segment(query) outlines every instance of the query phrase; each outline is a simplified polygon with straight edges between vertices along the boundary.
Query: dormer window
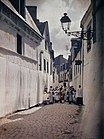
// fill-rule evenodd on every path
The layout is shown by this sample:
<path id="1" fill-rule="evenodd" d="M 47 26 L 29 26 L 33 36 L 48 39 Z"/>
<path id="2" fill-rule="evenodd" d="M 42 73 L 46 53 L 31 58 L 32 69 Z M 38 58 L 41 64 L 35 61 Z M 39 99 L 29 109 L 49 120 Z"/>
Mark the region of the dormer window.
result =
<path id="1" fill-rule="evenodd" d="M 25 0 L 10 0 L 11 3 L 20 15 L 25 18 Z"/>

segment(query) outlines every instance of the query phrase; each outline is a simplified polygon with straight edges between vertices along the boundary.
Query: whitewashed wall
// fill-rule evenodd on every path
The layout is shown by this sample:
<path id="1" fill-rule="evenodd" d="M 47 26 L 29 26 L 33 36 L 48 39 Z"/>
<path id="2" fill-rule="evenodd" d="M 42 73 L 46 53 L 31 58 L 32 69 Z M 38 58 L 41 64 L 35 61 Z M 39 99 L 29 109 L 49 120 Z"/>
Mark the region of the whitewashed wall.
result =
<path id="1" fill-rule="evenodd" d="M 103 83 L 104 75 L 104 35 L 104 31 L 102 27 L 104 26 L 104 15 L 103 17 L 104 9 L 100 7 L 96 14 L 96 42 L 93 44 L 92 42 L 91 49 L 88 54 L 87 51 L 87 46 L 85 41 L 84 46 L 84 78 L 83 82 L 84 100 L 85 106 L 82 121 L 82 126 L 81 128 L 83 132 L 83 134 L 82 138 L 87 139 L 91 138 L 98 139 L 103 138 L 104 132 L 104 112 L 103 114 L 104 110 L 104 81 Z M 92 14 L 90 9 L 88 16 L 85 16 L 85 20 L 84 24 L 85 30 L 90 20 L 91 18 L 92 20 Z"/>
<path id="2" fill-rule="evenodd" d="M 33 45 L 32 43 L 27 37 L 25 41 L 26 43 L 24 45 L 24 54 L 25 56 L 33 59 L 36 60 L 36 50 L 33 49 L 35 49 L 34 46 L 35 46 L 33 42 Z M 31 46 L 33 47 L 30 47 Z"/>
<path id="3" fill-rule="evenodd" d="M 0 95 L 1 93 L 0 102 L 0 117 L 18 110 L 24 109 L 28 109 L 28 108 L 37 104 L 42 103 L 43 95 L 43 87 L 42 80 L 43 82 L 43 77 L 42 73 L 35 70 L 36 63 L 33 62 L 28 59 L 22 57 L 17 54 L 10 52 L 4 49 L 0 48 L 0 87 Z M 10 56 L 11 57 L 13 58 L 10 59 Z M 9 54 L 9 58 L 8 57 Z M 23 64 L 20 64 L 21 63 Z"/>
<path id="4" fill-rule="evenodd" d="M 45 46 L 45 41 L 43 38 L 43 41 L 42 41 L 40 46 L 36 48 L 38 52 L 38 59 L 37 57 L 38 61 L 38 68 L 39 70 L 40 60 L 40 56 L 39 56 L 41 51 L 43 51 L 42 57 L 41 61 L 42 59 L 42 66 L 41 64 L 42 68 L 42 71 L 41 71 L 43 75 L 43 82 L 42 80 L 43 87 L 43 91 L 45 87 L 47 87 L 49 91 L 50 86 L 53 86 L 53 75 L 50 74 L 50 67 L 51 61 L 50 54 L 48 48 L 46 51 Z M 48 67 L 49 71 L 47 74 L 47 71 L 44 71 L 44 60 L 45 58 L 46 62 L 48 62 L 49 68 Z M 46 70 L 47 68 L 47 64 L 46 65 Z"/>
<path id="5" fill-rule="evenodd" d="M 51 86 L 53 82 L 52 81 L 52 75 L 50 75 L 50 66 L 51 60 L 50 55 L 48 50 L 45 50 L 45 40 L 42 42 L 42 37 L 39 32 L 39 31 L 36 27 L 35 23 L 32 20 L 29 14 L 27 12 L 25 13 L 29 15 L 27 17 L 26 15 L 26 20 L 29 20 L 29 24 L 38 34 L 38 38 L 34 38 L 29 35 L 12 23 L 2 15 L 0 15 L 0 95 L 1 93 L 0 102 L 0 117 L 1 117 L 18 110 L 27 109 L 38 104 L 43 102 L 43 93 L 45 84 L 47 84 L 47 87 Z M 44 58 L 49 64 L 49 73 L 44 72 L 43 67 L 44 67 L 43 62 L 42 65 L 42 71 L 39 71 L 39 55 L 41 51 L 42 50 L 44 51 L 42 59 L 42 62 Z M 20 36 L 21 34 L 23 44 L 22 47 L 22 55 L 18 54 L 17 51 L 17 32 Z"/>
<path id="6" fill-rule="evenodd" d="M 4 110 L 5 104 L 5 82 L 6 74 L 5 76 L 6 70 L 6 63 L 5 59 L 1 57 L 0 60 L 0 97 L 1 95 L 0 100 L 0 116 L 4 116 L 5 114 L 5 108 Z M 1 67 L 1 65 L 2 65 L 2 66 Z"/>
<path id="7" fill-rule="evenodd" d="M 16 36 L 16 32 L 15 34 L 16 31 L 14 27 L 14 29 L 10 29 L 13 27 L 11 27 L 5 22 L 0 19 L 0 47 L 1 47 L 14 51 L 16 51 L 16 46 L 15 48 L 16 44 L 16 40 L 15 38 Z"/>
<path id="8" fill-rule="evenodd" d="M 1 117 L 18 110 L 27 109 L 32 106 L 34 106 L 37 104 L 42 103 L 43 99 L 43 83 L 42 85 L 43 79 L 43 73 L 37 71 L 37 60 L 36 49 L 37 45 L 25 34 L 21 31 L 18 32 L 15 28 L 14 26 L 11 26 L 6 23 L 4 19 L 0 20 L 0 97 L 0 117 Z M 17 33 L 21 35 L 23 40 L 24 45 L 23 46 L 23 55 L 17 54 L 17 47 L 16 49 L 17 43 Z"/>

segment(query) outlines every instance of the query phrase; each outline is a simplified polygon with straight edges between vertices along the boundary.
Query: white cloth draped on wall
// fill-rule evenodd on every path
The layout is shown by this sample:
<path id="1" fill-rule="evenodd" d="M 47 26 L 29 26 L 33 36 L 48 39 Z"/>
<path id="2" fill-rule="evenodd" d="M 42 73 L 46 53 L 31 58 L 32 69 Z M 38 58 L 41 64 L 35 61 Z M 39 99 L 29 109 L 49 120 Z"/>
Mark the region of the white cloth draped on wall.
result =
<path id="1" fill-rule="evenodd" d="M 5 116 L 5 115 L 13 112 L 18 110 L 27 109 L 30 107 L 34 106 L 39 103 L 42 103 L 43 99 L 43 92 L 44 88 L 43 83 L 43 74 L 41 71 L 37 71 L 33 69 L 28 67 L 27 65 L 28 65 L 27 61 L 23 61 L 19 58 L 18 57 L 19 62 L 18 64 L 12 61 L 12 62 L 8 60 L 5 58 L 0 57 L 0 65 L 3 65 L 1 66 L 0 67 L 0 95 L 1 93 L 0 102 L 0 117 Z M 24 64 L 25 65 L 20 64 L 20 59 Z M 33 63 L 28 63 L 31 64 Z"/>

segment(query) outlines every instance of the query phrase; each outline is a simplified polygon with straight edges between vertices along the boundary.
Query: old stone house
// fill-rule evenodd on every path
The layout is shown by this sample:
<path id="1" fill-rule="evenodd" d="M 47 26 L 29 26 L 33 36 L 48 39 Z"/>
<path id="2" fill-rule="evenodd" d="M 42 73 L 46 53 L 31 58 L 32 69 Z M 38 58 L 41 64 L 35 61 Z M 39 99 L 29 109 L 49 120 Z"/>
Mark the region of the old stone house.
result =
<path id="1" fill-rule="evenodd" d="M 57 55 L 59 56 L 55 57 L 54 61 L 54 65 L 57 70 L 58 80 L 59 86 L 64 85 L 68 87 L 68 75 L 67 77 L 68 70 L 67 72 L 68 68 L 68 60 L 63 57 L 63 55 Z"/>
<path id="2" fill-rule="evenodd" d="M 43 88 L 47 88 L 49 91 L 50 86 L 54 85 L 53 84 L 53 64 L 54 56 L 54 52 L 52 48 L 52 42 L 50 40 L 49 28 L 48 21 L 42 22 L 41 23 L 37 17 L 37 6 L 29 6 L 29 5 L 28 3 L 27 8 L 28 10 L 31 15 L 32 18 L 36 24 L 40 32 L 44 39 L 43 39 L 41 44 L 40 46 L 36 48 L 36 50 L 38 54 L 38 69 L 41 75 L 42 72 L 43 76 L 43 80 L 42 85 L 43 83 Z"/>
<path id="3" fill-rule="evenodd" d="M 83 70 L 83 90 L 85 109 L 83 115 L 82 124 L 83 134 L 83 138 L 91 138 L 100 139 L 104 138 L 104 112 L 103 102 L 104 104 L 104 81 L 103 83 L 104 77 L 104 58 L 103 60 L 104 54 L 104 28 L 103 30 L 104 24 L 104 1 L 102 0 L 92 0 L 91 3 L 91 4 L 85 14 L 81 21 L 81 25 L 83 29 L 88 31 L 87 35 L 88 39 L 87 41 L 84 41 L 82 46 L 83 48 L 84 61 Z M 89 33 L 92 32 L 93 32 L 93 34 Z"/>
<path id="4" fill-rule="evenodd" d="M 104 57 L 104 32 L 103 28 L 104 24 L 104 4 L 103 0 L 92 0 L 91 3 L 81 21 L 81 26 L 82 30 L 87 32 L 85 38 L 80 39 L 82 40 L 81 45 L 79 51 L 77 46 L 76 48 L 76 43 L 73 43 L 78 39 L 72 39 L 72 46 L 71 50 L 72 58 L 72 84 L 75 88 L 77 90 L 79 84 L 83 85 L 82 86 L 83 92 L 83 101 L 84 105 L 82 113 L 81 129 L 82 133 L 82 139 L 87 139 L 91 138 L 98 139 L 103 139 L 104 137 L 104 110 L 103 106 L 104 100 L 104 81 L 103 83 L 104 77 Z M 82 60 L 81 61 L 80 65 L 78 64 L 78 60 Z"/>
<path id="5" fill-rule="evenodd" d="M 46 41 L 44 37 L 37 26 L 27 8 L 25 5 L 25 0 L 20 0 L 16 1 L 12 0 L 1 0 L 0 3 L 0 66 L 0 91 L 1 95 L 0 100 L 0 117 L 4 116 L 15 111 L 23 109 L 27 109 L 39 103 L 42 103 L 43 99 L 43 91 L 44 87 L 42 83 L 43 83 L 44 75 L 43 73 L 39 71 L 40 60 L 39 58 L 40 54 L 44 53 L 44 48 L 43 51 L 39 48 L 44 45 L 43 41 Z M 48 51 L 49 55 L 51 54 Z"/>
<path id="6" fill-rule="evenodd" d="M 83 57 L 82 48 L 81 44 L 82 46 L 81 39 L 79 38 L 72 38 L 71 41 L 71 50 L 70 48 L 71 53 L 71 57 L 72 63 L 71 62 L 72 66 L 72 80 L 70 84 L 73 85 L 73 86 L 77 92 L 78 89 L 78 86 L 81 85 L 82 87 L 82 59 Z"/>

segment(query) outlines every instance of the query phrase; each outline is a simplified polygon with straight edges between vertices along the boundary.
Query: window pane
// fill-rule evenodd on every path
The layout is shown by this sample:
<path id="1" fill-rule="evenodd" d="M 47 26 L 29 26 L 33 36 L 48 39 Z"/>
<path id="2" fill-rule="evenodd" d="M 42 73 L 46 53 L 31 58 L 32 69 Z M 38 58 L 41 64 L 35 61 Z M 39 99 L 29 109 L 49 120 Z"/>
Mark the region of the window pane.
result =
<path id="1" fill-rule="evenodd" d="M 22 38 L 18 33 L 17 36 L 17 53 L 22 54 Z"/>

